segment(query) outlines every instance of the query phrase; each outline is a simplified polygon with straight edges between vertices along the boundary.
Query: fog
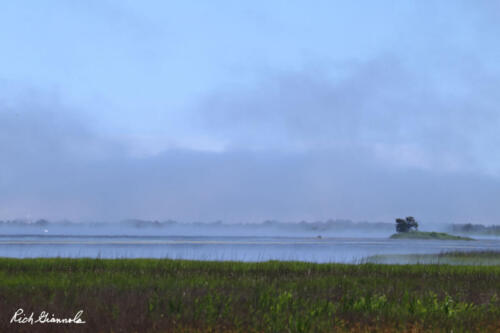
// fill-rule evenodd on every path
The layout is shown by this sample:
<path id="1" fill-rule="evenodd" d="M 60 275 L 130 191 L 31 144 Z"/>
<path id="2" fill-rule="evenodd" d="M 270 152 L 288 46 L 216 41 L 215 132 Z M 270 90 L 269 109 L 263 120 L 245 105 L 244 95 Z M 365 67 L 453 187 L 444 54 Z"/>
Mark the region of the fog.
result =
<path id="1" fill-rule="evenodd" d="M 497 237 L 477 237 L 475 241 L 459 240 L 460 241 L 390 239 L 388 236 L 394 232 L 394 223 L 366 222 L 355 222 L 344 220 L 289 223 L 274 221 L 266 221 L 262 223 L 232 223 L 228 224 L 218 221 L 210 223 L 181 223 L 173 221 L 154 221 L 132 220 L 113 222 L 76 223 L 68 221 L 51 222 L 44 220 L 32 221 L 26 220 L 0 221 L 0 250 L 2 256 L 19 258 L 34 257 L 65 257 L 78 258 L 82 257 L 101 258 L 160 258 L 202 260 L 264 261 L 271 260 L 295 260 L 313 262 L 335 262 L 360 263 L 372 260 L 388 260 L 393 263 L 405 263 L 408 259 L 401 255 L 434 254 L 449 251 L 469 251 L 500 250 L 500 244 Z M 440 225 L 447 231 L 452 230 L 451 226 Z"/>
<path id="2" fill-rule="evenodd" d="M 259 223 L 225 223 L 221 221 L 184 223 L 170 220 L 166 221 L 149 221 L 133 219 L 116 222 L 105 222 L 101 221 L 91 222 L 52 221 L 42 220 L 33 221 L 27 220 L 16 220 L 0 221 L 0 227 L 4 236 L 8 235 L 22 237 L 36 236 L 51 237 L 83 237 L 87 236 L 118 237 L 181 237 L 272 237 L 276 238 L 287 237 L 306 239 L 321 239 L 325 237 L 357 237 L 361 235 L 378 238 L 386 238 L 394 232 L 395 228 L 393 223 L 374 222 L 354 222 L 345 220 L 285 222 L 273 221 L 266 221 Z"/>
<path id="3" fill-rule="evenodd" d="M 469 251 L 500 250 L 498 238 L 481 238 L 473 241 L 409 240 L 388 239 L 388 235 L 393 232 L 394 225 L 390 223 L 351 222 L 342 220 L 321 222 L 284 223 L 272 221 L 256 224 L 225 224 L 220 222 L 206 223 L 186 223 L 131 220 L 117 223 L 72 223 L 67 220 L 54 223 L 42 220 L 35 221 L 1 221 L 0 250 L 2 256 L 22 258 L 31 257 L 47 257 L 136 258 L 160 258 L 202 260 L 265 261 L 270 260 L 295 260 L 313 262 L 335 262 L 360 263 L 372 260 L 387 261 L 393 263 L 404 263 L 408 260 L 402 255 L 435 254 L 448 251 Z"/>

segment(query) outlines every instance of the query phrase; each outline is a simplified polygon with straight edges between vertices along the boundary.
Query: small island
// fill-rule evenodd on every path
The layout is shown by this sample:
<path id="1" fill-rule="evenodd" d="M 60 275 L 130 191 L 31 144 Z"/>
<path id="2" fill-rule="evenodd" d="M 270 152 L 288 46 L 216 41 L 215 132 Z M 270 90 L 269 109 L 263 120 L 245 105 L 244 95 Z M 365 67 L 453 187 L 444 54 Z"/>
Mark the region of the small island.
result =
<path id="1" fill-rule="evenodd" d="M 391 239 L 425 239 L 448 240 L 474 240 L 471 238 L 452 235 L 446 233 L 438 232 L 431 232 L 413 231 L 403 233 L 396 233 L 390 236 Z"/>
<path id="2" fill-rule="evenodd" d="M 412 239 L 435 240 L 465 240 L 469 241 L 474 239 L 467 237 L 458 236 L 452 235 L 446 233 L 438 232 L 428 232 L 418 231 L 418 222 L 414 218 L 410 216 L 405 219 L 397 218 L 396 221 L 396 231 L 398 232 L 390 236 L 391 239 Z"/>

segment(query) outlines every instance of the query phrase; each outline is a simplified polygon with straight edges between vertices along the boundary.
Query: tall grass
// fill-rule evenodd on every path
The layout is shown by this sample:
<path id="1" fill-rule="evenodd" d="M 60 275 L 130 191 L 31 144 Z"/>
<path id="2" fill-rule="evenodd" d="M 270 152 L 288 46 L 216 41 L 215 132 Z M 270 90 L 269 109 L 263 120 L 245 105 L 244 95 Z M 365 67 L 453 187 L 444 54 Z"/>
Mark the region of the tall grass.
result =
<path id="1" fill-rule="evenodd" d="M 444 331 L 463 332 L 500 330 L 500 267 L 430 265 L 320 264 L 275 261 L 255 263 L 143 259 L 0 259 L 0 332 L 17 330 L 54 332 L 59 330 L 105 332 L 192 331 L 279 332 L 381 331 Z M 37 313 L 44 310 L 61 317 L 74 315 L 79 309 L 84 310 L 83 318 L 87 323 L 82 326 L 40 325 L 36 327 L 9 323 L 14 311 L 19 308 Z"/>

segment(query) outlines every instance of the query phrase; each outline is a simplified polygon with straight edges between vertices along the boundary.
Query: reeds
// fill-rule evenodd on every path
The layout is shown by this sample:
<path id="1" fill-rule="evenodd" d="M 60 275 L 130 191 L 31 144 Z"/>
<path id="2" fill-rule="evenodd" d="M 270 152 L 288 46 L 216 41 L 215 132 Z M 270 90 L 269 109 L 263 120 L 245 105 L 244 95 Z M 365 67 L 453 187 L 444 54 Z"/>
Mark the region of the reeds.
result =
<path id="1" fill-rule="evenodd" d="M 371 331 L 443 331 L 464 332 L 500 330 L 500 267 L 432 265 L 320 264 L 274 261 L 257 263 L 140 259 L 14 259 L 0 258 L 0 331 L 65 331 L 120 332 L 177 331 L 290 332 Z M 43 310 L 61 316 L 72 316 L 79 310 L 84 310 L 83 319 L 88 323 L 78 326 L 9 324 L 10 319 L 17 308 L 38 313 Z"/>

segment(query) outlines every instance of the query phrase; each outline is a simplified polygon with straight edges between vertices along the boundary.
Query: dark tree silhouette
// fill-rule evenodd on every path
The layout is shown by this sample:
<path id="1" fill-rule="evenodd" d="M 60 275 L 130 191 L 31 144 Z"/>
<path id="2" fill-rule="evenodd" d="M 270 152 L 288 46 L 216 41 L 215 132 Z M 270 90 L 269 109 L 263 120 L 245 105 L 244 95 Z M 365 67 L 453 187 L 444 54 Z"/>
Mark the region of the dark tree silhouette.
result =
<path id="1" fill-rule="evenodd" d="M 414 217 L 408 216 L 410 217 L 406 217 L 406 219 L 397 218 L 396 221 L 396 230 L 398 233 L 411 231 L 413 229 L 418 230 L 418 223 L 415 219 Z"/>

